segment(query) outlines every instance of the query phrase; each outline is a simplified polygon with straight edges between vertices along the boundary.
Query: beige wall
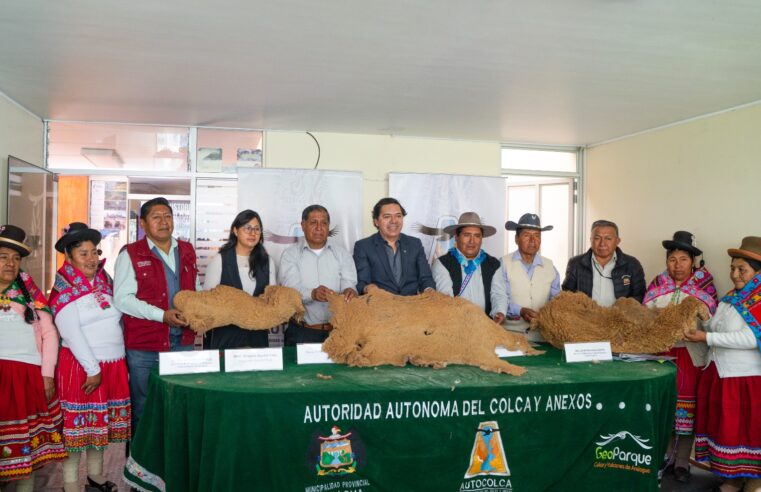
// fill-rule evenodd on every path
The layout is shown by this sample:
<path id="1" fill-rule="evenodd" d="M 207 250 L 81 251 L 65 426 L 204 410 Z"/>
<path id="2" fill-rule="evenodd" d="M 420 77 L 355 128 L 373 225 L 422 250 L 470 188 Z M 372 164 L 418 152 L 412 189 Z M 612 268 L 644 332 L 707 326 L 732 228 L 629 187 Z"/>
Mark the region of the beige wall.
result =
<path id="1" fill-rule="evenodd" d="M 496 142 L 482 142 L 371 135 L 324 133 L 314 133 L 322 148 L 318 169 L 363 171 L 363 207 L 366 212 L 365 233 L 374 232 L 369 213 L 376 201 L 388 194 L 388 172 L 444 173 L 495 176 L 500 175 L 500 144 Z M 264 145 L 265 165 L 269 168 L 313 168 L 317 157 L 317 147 L 311 137 L 303 132 L 266 132 Z"/>
<path id="2" fill-rule="evenodd" d="M 761 223 L 758 216 L 758 192 L 761 176 L 761 105 L 755 105 L 635 136 L 589 149 L 587 157 L 586 217 L 587 225 L 596 219 L 607 218 L 620 224 L 623 250 L 638 257 L 643 264 L 648 281 L 665 268 L 665 252 L 661 245 L 661 240 L 670 239 L 675 230 L 688 230 L 696 236 L 697 245 L 703 250 L 707 266 L 716 278 L 720 296 L 730 288 L 727 248 L 739 246 L 742 236 L 751 235 L 761 236 Z"/>
<path id="3" fill-rule="evenodd" d="M 0 223 L 5 221 L 7 198 L 7 158 L 9 154 L 38 166 L 43 166 L 43 136 L 44 126 L 41 120 L 20 108 L 0 92 Z"/>

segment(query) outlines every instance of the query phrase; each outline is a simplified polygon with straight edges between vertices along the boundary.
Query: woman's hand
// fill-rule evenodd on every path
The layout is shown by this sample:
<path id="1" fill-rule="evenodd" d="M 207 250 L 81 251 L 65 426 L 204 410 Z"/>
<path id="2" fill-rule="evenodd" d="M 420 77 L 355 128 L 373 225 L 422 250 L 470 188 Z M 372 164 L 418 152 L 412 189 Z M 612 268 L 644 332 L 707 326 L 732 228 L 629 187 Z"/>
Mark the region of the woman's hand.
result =
<path id="1" fill-rule="evenodd" d="M 81 388 L 84 392 L 88 395 L 97 389 L 101 383 L 101 372 L 93 376 L 89 376 L 84 383 Z"/>
<path id="2" fill-rule="evenodd" d="M 46 398 L 48 402 L 52 400 L 55 394 L 55 385 L 53 377 L 49 377 L 43 376 L 44 390 Z"/>
<path id="3" fill-rule="evenodd" d="M 706 342 L 707 336 L 706 332 L 692 328 L 683 330 L 684 339 L 688 341 L 695 342 Z"/>

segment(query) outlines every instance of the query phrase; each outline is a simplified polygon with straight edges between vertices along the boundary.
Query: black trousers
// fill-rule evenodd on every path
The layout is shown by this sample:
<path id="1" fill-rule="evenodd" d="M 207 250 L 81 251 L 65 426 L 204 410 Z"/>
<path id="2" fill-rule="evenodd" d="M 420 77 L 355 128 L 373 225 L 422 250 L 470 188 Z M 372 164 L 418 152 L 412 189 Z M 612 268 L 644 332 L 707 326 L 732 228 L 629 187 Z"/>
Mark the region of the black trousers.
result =
<path id="1" fill-rule="evenodd" d="M 204 335 L 203 346 L 204 349 L 216 349 L 251 348 L 260 348 L 269 346 L 268 338 L 269 330 L 247 330 L 234 325 L 228 325 L 211 330 Z"/>
<path id="2" fill-rule="evenodd" d="M 307 328 L 290 320 L 284 336 L 284 346 L 294 346 L 300 343 L 323 343 L 329 334 L 329 331 L 313 329 Z"/>

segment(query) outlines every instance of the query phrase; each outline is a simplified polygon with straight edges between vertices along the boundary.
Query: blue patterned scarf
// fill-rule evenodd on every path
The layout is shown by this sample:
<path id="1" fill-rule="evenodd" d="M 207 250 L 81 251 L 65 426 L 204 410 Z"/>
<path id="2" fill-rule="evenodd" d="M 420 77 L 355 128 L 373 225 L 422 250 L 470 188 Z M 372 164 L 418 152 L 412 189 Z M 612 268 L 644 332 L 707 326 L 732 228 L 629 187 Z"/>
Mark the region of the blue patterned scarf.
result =
<path id="1" fill-rule="evenodd" d="M 457 296 L 460 296 L 468 284 L 473 274 L 481 264 L 485 260 L 487 256 L 485 252 L 481 250 L 475 259 L 471 260 L 466 259 L 456 247 L 451 247 L 449 252 L 458 262 L 463 268 L 466 276 L 462 281 L 460 290 Z"/>
<path id="2" fill-rule="evenodd" d="M 742 289 L 730 291 L 721 301 L 732 305 L 737 311 L 757 338 L 757 343 L 761 351 L 761 325 L 758 320 L 761 320 L 761 287 L 761 273 L 751 279 Z"/>

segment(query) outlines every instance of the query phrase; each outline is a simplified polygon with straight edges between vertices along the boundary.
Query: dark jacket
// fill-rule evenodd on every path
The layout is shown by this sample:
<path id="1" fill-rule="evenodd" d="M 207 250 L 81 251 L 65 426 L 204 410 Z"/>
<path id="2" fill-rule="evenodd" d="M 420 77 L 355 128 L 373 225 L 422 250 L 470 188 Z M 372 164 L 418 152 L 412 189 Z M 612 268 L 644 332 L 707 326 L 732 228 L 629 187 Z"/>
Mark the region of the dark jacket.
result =
<path id="1" fill-rule="evenodd" d="M 169 309 L 170 303 L 163 261 L 148 248 L 148 241 L 144 238 L 126 246 L 136 276 L 137 286 L 136 298 L 165 310 Z M 123 318 L 125 347 L 129 350 L 158 351 L 169 351 L 169 324 L 133 317 L 124 313 Z M 195 290 L 195 285 L 197 272 L 195 251 L 190 243 L 178 239 L 179 261 L 176 268 L 179 273 L 180 290 Z M 182 331 L 182 345 L 191 345 L 196 335 L 186 326 Z"/>
<path id="2" fill-rule="evenodd" d="M 616 248 L 617 258 L 616 263 L 611 275 L 614 287 L 615 298 L 630 297 L 642 302 L 646 288 L 643 269 L 639 261 L 634 257 L 623 253 L 620 248 Z M 591 297 L 593 286 L 593 278 L 592 249 L 583 254 L 572 258 L 568 262 L 565 278 L 562 284 L 562 291 L 581 292 Z"/>
<path id="3" fill-rule="evenodd" d="M 402 271 L 401 282 L 397 284 L 393 275 L 386 251 L 386 242 L 378 232 L 355 243 L 353 255 L 357 270 L 357 291 L 362 295 L 367 284 L 374 284 L 383 289 L 394 294 L 408 296 L 417 294 L 430 287 L 435 290 L 435 283 L 421 241 L 417 238 L 401 234 L 399 240 L 399 247 L 398 254 L 401 254 L 401 265 Z"/>

